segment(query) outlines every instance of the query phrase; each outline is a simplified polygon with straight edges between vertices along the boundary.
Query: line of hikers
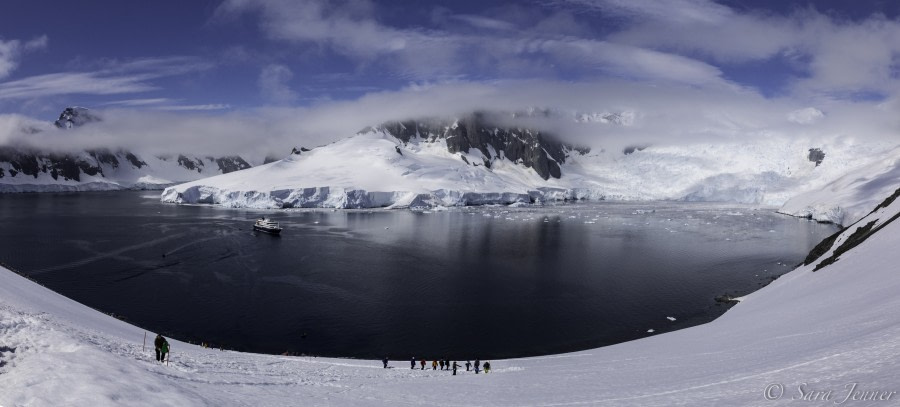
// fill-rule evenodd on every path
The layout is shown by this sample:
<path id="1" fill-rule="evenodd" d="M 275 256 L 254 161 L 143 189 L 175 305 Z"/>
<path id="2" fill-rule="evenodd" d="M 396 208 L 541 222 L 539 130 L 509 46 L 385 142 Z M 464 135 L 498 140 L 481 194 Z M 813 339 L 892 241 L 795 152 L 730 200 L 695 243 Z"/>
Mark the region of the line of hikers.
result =
<path id="1" fill-rule="evenodd" d="M 432 360 L 431 364 L 432 370 L 437 370 L 439 366 L 441 370 L 452 370 L 453 375 L 457 375 L 457 370 L 460 366 L 457 361 L 451 361 L 447 359 L 441 359 L 439 360 Z M 474 372 L 477 374 L 481 371 L 482 365 L 480 360 L 476 359 L 474 363 Z M 483 369 L 484 373 L 490 373 L 491 367 L 490 362 L 488 361 L 483 364 Z M 420 370 L 425 370 L 427 362 L 427 360 L 423 359 L 419 360 Z M 416 359 L 414 356 L 410 361 L 410 369 L 416 369 Z M 466 367 L 466 371 L 470 371 L 473 366 L 471 362 L 467 360 L 464 365 Z M 384 369 L 388 367 L 389 359 L 386 357 L 382 359 Z"/>
<path id="2" fill-rule="evenodd" d="M 169 343 L 162 335 L 157 334 L 154 343 L 156 357 L 156 361 L 161 363 L 166 361 L 166 357 L 169 352 Z M 457 375 L 457 370 L 460 366 L 457 361 L 451 361 L 447 359 L 431 361 L 432 370 L 437 370 L 438 366 L 442 370 L 452 370 L 452 375 Z M 474 363 L 474 369 L 475 375 L 479 373 L 482 367 L 480 360 L 476 359 Z M 483 365 L 484 373 L 490 373 L 491 367 L 490 362 L 486 361 Z M 416 359 L 414 356 L 410 361 L 411 370 L 416 368 Z M 470 371 L 473 364 L 467 360 L 464 365 L 466 367 L 466 371 Z M 423 359 L 419 361 L 422 370 L 425 370 L 427 361 Z M 386 357 L 382 359 L 384 369 L 388 367 L 389 359 Z"/>

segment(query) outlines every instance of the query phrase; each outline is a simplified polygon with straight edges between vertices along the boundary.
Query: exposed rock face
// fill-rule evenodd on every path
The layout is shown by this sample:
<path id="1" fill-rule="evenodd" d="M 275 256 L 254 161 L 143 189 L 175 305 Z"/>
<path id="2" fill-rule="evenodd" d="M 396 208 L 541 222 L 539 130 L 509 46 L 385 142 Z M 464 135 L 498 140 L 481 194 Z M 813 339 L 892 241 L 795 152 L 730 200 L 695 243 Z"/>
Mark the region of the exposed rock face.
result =
<path id="1" fill-rule="evenodd" d="M 219 169 L 223 174 L 235 171 L 246 169 L 252 166 L 239 156 L 227 156 L 225 157 L 215 158 L 214 160 L 218 166 Z M 213 159 L 213 157 L 208 157 L 208 159 Z"/>
<path id="2" fill-rule="evenodd" d="M 89 109 L 81 107 L 67 107 L 60 115 L 58 120 L 56 120 L 54 124 L 59 128 L 72 128 L 81 126 L 88 123 L 101 121 L 100 117 L 93 114 Z"/>
<path id="3" fill-rule="evenodd" d="M 36 178 L 42 173 L 48 174 L 55 180 L 68 180 L 81 181 L 81 174 L 92 175 L 103 175 L 101 164 L 106 164 L 116 168 L 120 165 L 116 155 L 107 150 L 89 150 L 80 155 L 52 153 L 47 154 L 31 150 L 25 150 L 8 147 L 0 147 L 0 162 L 7 162 L 10 166 L 9 172 L 11 177 L 22 176 L 30 176 Z"/>
<path id="4" fill-rule="evenodd" d="M 180 155 L 177 157 L 177 161 L 180 166 L 185 168 L 189 170 L 195 170 L 198 172 L 202 172 L 202 168 L 205 166 L 202 160 L 198 158 L 190 158 L 184 155 Z"/>
<path id="5" fill-rule="evenodd" d="M 439 139 L 446 140 L 448 151 L 452 153 L 462 152 L 467 154 L 473 149 L 478 150 L 483 157 L 483 164 L 490 168 L 492 160 L 505 159 L 532 169 L 545 180 L 551 177 L 560 179 L 561 173 L 560 166 L 572 151 L 587 153 L 589 149 L 572 146 L 558 141 L 554 136 L 535 130 L 523 128 L 508 128 L 495 126 L 490 123 L 483 113 L 476 113 L 457 120 L 428 119 L 386 123 L 378 127 L 406 144 L 417 138 L 433 141 Z"/>
<path id="6" fill-rule="evenodd" d="M 203 158 L 187 156 L 182 154 L 177 157 L 177 163 L 183 168 L 201 173 L 207 168 L 207 164 L 215 164 L 221 173 L 226 173 L 246 169 L 252 166 L 239 156 L 229 156 L 217 158 L 210 156 Z"/>
<path id="7" fill-rule="evenodd" d="M 816 163 L 816 166 L 819 166 L 823 161 L 825 157 L 825 153 L 819 148 L 810 148 L 808 156 L 809 161 Z"/>
<path id="8" fill-rule="evenodd" d="M 141 168 L 147 165 L 147 163 L 139 159 L 133 154 L 129 152 L 128 151 L 125 155 L 126 160 L 128 160 L 133 166 L 137 168 Z"/>
<path id="9" fill-rule="evenodd" d="M 639 146 L 629 146 L 624 148 L 623 150 L 623 154 L 625 155 L 629 155 L 634 153 L 638 151 L 642 151 L 648 147 L 649 146 L 643 145 Z"/>

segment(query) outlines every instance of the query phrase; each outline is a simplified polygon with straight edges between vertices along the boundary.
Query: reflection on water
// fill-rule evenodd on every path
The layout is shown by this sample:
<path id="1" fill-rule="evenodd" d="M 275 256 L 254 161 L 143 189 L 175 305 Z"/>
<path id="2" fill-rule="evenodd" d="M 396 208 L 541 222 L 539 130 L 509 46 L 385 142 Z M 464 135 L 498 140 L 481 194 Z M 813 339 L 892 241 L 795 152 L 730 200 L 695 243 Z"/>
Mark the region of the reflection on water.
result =
<path id="1" fill-rule="evenodd" d="M 683 327 L 705 322 L 725 311 L 712 298 L 727 291 L 747 293 L 802 260 L 811 248 L 836 228 L 743 207 L 671 203 L 636 204 L 602 203 L 525 208 L 461 208 L 444 211 L 365 211 L 297 210 L 266 213 L 285 228 L 281 237 L 255 233 L 250 228 L 259 211 L 164 205 L 148 192 L 4 195 L 0 203 L 0 259 L 57 291 L 96 308 L 120 315 L 149 330 L 244 350 L 361 357 L 494 358 L 562 352 L 610 344 Z"/>

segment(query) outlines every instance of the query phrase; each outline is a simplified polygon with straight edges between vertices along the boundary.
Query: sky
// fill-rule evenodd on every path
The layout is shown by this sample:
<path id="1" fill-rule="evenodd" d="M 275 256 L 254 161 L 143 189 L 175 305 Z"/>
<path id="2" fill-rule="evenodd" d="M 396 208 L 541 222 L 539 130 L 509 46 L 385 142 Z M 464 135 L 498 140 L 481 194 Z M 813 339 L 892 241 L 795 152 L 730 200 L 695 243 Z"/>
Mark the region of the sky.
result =
<path id="1" fill-rule="evenodd" d="M 457 115 L 479 109 L 516 110 L 537 107 L 589 113 L 635 112 L 636 124 L 629 130 L 594 127 L 573 128 L 569 123 L 542 124 L 550 129 L 589 142 L 668 142 L 765 134 L 790 134 L 885 138 L 899 131 L 896 100 L 900 84 L 900 2 L 881 0 L 840 1 L 580 0 L 461 1 L 287 0 L 157 1 L 153 2 L 10 0 L 0 7 L 0 145 L 29 139 L 33 143 L 136 146 L 154 150 L 177 143 L 198 151 L 289 150 L 292 145 L 315 145 L 348 136 L 363 127 L 389 120 L 438 115 Z M 92 129 L 61 136 L 46 131 L 37 136 L 21 129 L 55 119 L 64 107 L 74 105 L 96 109 L 106 120 Z"/>

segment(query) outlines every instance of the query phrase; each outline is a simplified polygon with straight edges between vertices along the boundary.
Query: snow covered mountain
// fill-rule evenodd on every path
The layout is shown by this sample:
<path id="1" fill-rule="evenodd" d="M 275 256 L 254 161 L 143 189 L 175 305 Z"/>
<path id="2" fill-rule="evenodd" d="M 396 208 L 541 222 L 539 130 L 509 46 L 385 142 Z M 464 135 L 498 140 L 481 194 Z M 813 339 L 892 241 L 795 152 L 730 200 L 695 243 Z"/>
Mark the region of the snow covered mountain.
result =
<path id="1" fill-rule="evenodd" d="M 900 185 L 900 147 L 885 154 L 877 160 L 856 168 L 820 189 L 811 190 L 794 197 L 787 201 L 779 211 L 781 213 L 844 225 L 848 225 L 858 221 L 885 196 L 889 194 Z"/>
<path id="2" fill-rule="evenodd" d="M 214 157 L 179 154 L 164 156 L 143 154 L 122 149 L 90 149 L 81 151 L 63 152 L 26 147 L 0 146 L 0 192 L 25 192 L 135 189 L 159 189 L 172 184 L 250 168 L 250 164 L 239 156 Z M 56 128 L 67 129 L 88 125 L 103 120 L 100 116 L 83 107 L 69 107 L 64 110 L 55 124 Z M 30 132 L 44 131 L 36 128 Z"/>
<path id="3" fill-rule="evenodd" d="M 67 299 L 0 267 L 0 405 L 19 406 L 91 405 L 96 406 L 130 405 L 341 406 L 444 405 L 449 401 L 465 406 L 582 405 L 651 406 L 686 405 L 758 405 L 799 400 L 814 394 L 829 398 L 819 404 L 880 405 L 895 400 L 900 369 L 900 295 L 900 279 L 895 266 L 900 260 L 900 222 L 896 222 L 900 209 L 897 191 L 857 222 L 821 244 L 803 265 L 753 293 L 711 323 L 606 347 L 559 355 L 492 361 L 492 373 L 485 375 L 462 371 L 456 377 L 445 371 L 407 369 L 409 360 L 390 361 L 391 369 L 382 369 L 380 361 L 263 355 L 214 350 L 172 340 L 171 363 L 167 366 L 153 361 L 152 348 L 143 348 L 144 330 Z M 660 314 L 660 325 L 669 322 Z"/>
<path id="4" fill-rule="evenodd" d="M 649 145 L 616 150 L 590 150 L 561 142 L 551 135 L 534 130 L 493 125 L 483 115 L 475 114 L 460 118 L 416 120 L 389 123 L 367 128 L 355 136 L 249 170 L 195 181 L 167 188 L 162 197 L 165 202 L 217 204 L 234 207 L 280 208 L 289 207 L 328 207 L 345 208 L 528 203 L 567 199 L 667 200 L 718 201 L 780 205 L 801 192 L 822 187 L 857 166 L 884 158 L 895 145 L 863 143 L 840 137 L 814 139 L 760 136 L 751 139 L 684 145 Z M 634 116 L 626 113 L 597 117 L 606 126 L 629 126 Z M 572 120 L 587 120 L 576 114 Z"/>

